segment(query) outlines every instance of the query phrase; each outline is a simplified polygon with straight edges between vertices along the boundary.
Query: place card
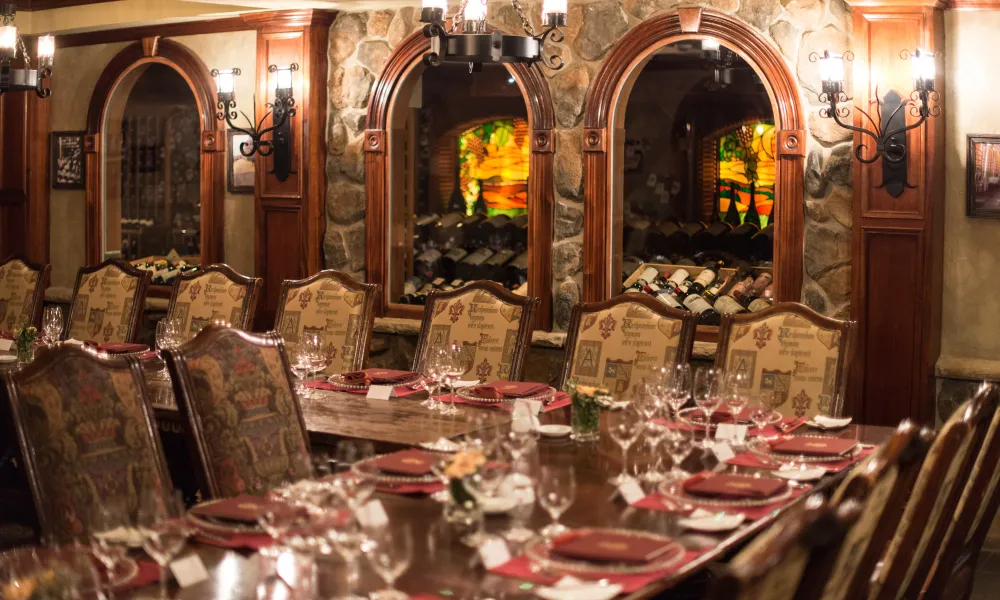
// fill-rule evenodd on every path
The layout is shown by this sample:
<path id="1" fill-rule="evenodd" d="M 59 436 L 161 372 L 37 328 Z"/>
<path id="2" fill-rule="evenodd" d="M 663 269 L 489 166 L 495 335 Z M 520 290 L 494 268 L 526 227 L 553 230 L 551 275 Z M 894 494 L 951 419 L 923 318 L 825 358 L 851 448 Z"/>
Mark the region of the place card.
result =
<path id="1" fill-rule="evenodd" d="M 504 564 L 511 560 L 511 555 L 508 547 L 505 541 L 501 538 L 497 537 L 493 537 L 479 547 L 478 552 L 481 561 L 486 569 L 489 570 Z"/>
<path id="2" fill-rule="evenodd" d="M 737 444 L 743 443 L 747 436 L 749 428 L 747 425 L 743 425 L 728 423 L 722 423 L 717 425 L 715 436 L 715 441 L 731 441 Z"/>
<path id="3" fill-rule="evenodd" d="M 470 387 L 475 386 L 480 384 L 479 380 L 459 380 L 454 383 L 453 386 L 456 390 L 458 389 Z"/>
<path id="4" fill-rule="evenodd" d="M 208 579 L 209 575 L 199 555 L 195 554 L 191 554 L 183 558 L 176 560 L 170 563 L 169 567 L 179 586 L 183 588 L 199 583 Z"/>
<path id="5" fill-rule="evenodd" d="M 394 395 L 394 386 L 390 385 L 370 385 L 367 395 L 367 398 L 372 399 L 377 399 L 388 400 Z"/>
<path id="6" fill-rule="evenodd" d="M 631 505 L 644 498 L 646 495 L 638 481 L 630 478 L 630 479 L 618 487 L 618 492 L 625 502 Z"/>
<path id="7" fill-rule="evenodd" d="M 0 351 L 10 351 L 13 346 L 13 340 L 4 339 L 0 339 Z"/>
<path id="8" fill-rule="evenodd" d="M 712 445 L 711 450 L 715 455 L 720 464 L 724 465 L 727 461 L 736 455 L 729 444 L 725 442 L 718 442 Z"/>
<path id="9" fill-rule="evenodd" d="M 388 524 L 388 516 L 380 500 L 371 500 L 357 510 L 355 515 L 358 521 L 364 528 L 371 529 L 378 529 Z"/>

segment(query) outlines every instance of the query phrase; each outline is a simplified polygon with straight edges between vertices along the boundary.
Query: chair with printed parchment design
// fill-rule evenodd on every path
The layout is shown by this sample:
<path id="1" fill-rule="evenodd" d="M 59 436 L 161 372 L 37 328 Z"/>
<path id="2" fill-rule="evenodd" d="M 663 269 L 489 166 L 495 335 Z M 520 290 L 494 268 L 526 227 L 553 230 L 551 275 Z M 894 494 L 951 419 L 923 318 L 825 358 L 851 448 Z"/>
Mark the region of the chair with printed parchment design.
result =
<path id="1" fill-rule="evenodd" d="M 273 332 L 259 335 L 232 328 L 209 325 L 190 341 L 179 348 L 167 351 L 165 357 L 183 418 L 188 424 L 200 460 L 202 489 L 210 498 L 229 497 L 245 493 L 260 494 L 284 482 L 303 478 L 311 473 L 309 442 L 299 403 L 294 393 L 291 374 L 280 336 Z"/>
<path id="2" fill-rule="evenodd" d="M 710 599 L 715 600 L 793 600 L 814 583 L 803 578 L 809 562 L 827 560 L 839 550 L 845 532 L 857 520 L 859 509 L 856 503 L 834 506 L 824 502 L 822 495 L 816 494 L 791 507 L 733 558 L 712 588 Z"/>
<path id="3" fill-rule="evenodd" d="M 513 294 L 498 284 L 490 281 L 475 281 L 455 290 L 444 292 L 430 292 L 424 311 L 414 362 L 414 370 L 422 373 L 425 358 L 430 348 L 452 343 L 463 346 L 463 363 L 472 366 L 461 379 L 496 380 L 518 380 L 533 328 L 533 316 L 539 299 Z"/>
<path id="4" fill-rule="evenodd" d="M 602 387 L 617 395 L 626 394 L 654 370 L 690 361 L 698 317 L 695 313 L 673 309 L 645 294 L 627 293 L 603 302 L 577 304 L 573 308 L 569 326 L 568 351 L 561 379 L 560 390 L 570 381 L 581 384 Z"/>
<path id="5" fill-rule="evenodd" d="M 374 303 L 381 286 L 377 284 L 360 283 L 343 273 L 333 270 L 325 270 L 303 280 L 285 280 L 282 284 L 275 321 L 275 330 L 285 339 L 286 347 L 305 332 L 321 335 L 329 363 L 326 374 L 347 372 L 361 369 L 367 357 L 374 319 Z"/>
<path id="6" fill-rule="evenodd" d="M 715 366 L 724 369 L 727 374 L 742 373 L 753 394 L 763 391 L 773 391 L 776 411 L 784 416 L 809 417 L 817 415 L 839 416 L 844 409 L 844 399 L 853 352 L 856 324 L 852 321 L 843 321 L 825 317 L 799 303 L 779 303 L 759 312 L 724 316 L 721 324 Z"/>
<path id="7" fill-rule="evenodd" d="M 933 561 L 942 544 L 946 532 L 992 417 L 987 396 L 981 393 L 960 406 L 940 429 L 928 452 L 894 534 L 873 577 L 869 598 L 876 600 L 917 598 Z"/>
<path id="8" fill-rule="evenodd" d="M 11 257 L 0 264 L 0 336 L 12 335 L 15 328 L 23 324 L 39 326 L 45 291 L 49 282 L 51 265 L 30 263 L 15 257 Z"/>
<path id="9" fill-rule="evenodd" d="M 189 274 L 180 274 L 175 278 L 168 308 L 168 318 L 182 323 L 185 341 L 193 338 L 202 328 L 216 320 L 224 321 L 239 329 L 248 329 L 253 320 L 262 279 L 244 276 L 225 264 L 213 264 Z"/>
<path id="10" fill-rule="evenodd" d="M 147 488 L 168 492 L 172 488 L 142 375 L 135 359 L 118 357 L 100 358 L 78 347 L 60 345 L 41 354 L 26 368 L 9 376 L 6 382 L 18 437 L 42 534 L 63 542 L 86 536 L 93 505 L 100 504 L 120 510 L 112 511 L 128 514 L 137 508 L 142 491 Z"/>
<path id="11" fill-rule="evenodd" d="M 865 597 L 869 580 L 881 555 L 896 529 L 901 511 L 886 508 L 902 506 L 908 498 L 927 451 L 934 439 L 934 431 L 919 427 L 907 420 L 901 423 L 891 437 L 848 474 L 833 493 L 831 503 L 836 506 L 846 502 L 854 502 L 861 508 L 858 520 L 850 527 L 837 554 L 826 560 L 811 560 L 804 577 L 811 585 L 800 590 L 799 600 L 847 600 Z"/>
<path id="12" fill-rule="evenodd" d="M 152 273 L 137 268 L 121 259 L 109 259 L 98 265 L 80 268 L 70 306 L 69 315 L 65 325 L 63 338 L 96 342 L 100 344 L 115 343 L 133 343 L 138 335 L 140 321 L 145 309 L 145 300 Z"/>

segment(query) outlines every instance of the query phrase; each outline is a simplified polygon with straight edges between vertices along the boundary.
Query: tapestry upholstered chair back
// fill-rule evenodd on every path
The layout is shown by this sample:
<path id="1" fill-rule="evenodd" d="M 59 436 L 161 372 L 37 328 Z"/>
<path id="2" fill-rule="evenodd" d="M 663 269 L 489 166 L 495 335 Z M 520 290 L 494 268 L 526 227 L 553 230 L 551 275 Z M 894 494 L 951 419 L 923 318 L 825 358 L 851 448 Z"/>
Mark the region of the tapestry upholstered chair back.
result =
<path id="1" fill-rule="evenodd" d="M 723 316 L 715 365 L 729 374 L 740 373 L 746 376 L 744 380 L 753 395 L 762 392 L 773 393 L 776 410 L 785 416 L 810 417 L 817 415 L 839 416 L 842 412 L 854 343 L 855 322 L 828 318 L 799 303 L 780 303 L 758 312 Z"/>
<path id="2" fill-rule="evenodd" d="M 414 362 L 414 370 L 421 373 L 429 349 L 455 343 L 462 347 L 462 362 L 469 366 L 461 379 L 496 380 L 518 380 L 533 328 L 533 314 L 538 302 L 537 298 L 513 294 L 498 284 L 490 281 L 475 281 L 455 290 L 444 292 L 433 292 L 427 297 Z"/>
<path id="3" fill-rule="evenodd" d="M 262 279 L 241 275 L 226 264 L 214 264 L 189 274 L 180 274 L 175 278 L 168 308 L 168 318 L 181 323 L 185 341 L 193 338 L 202 328 L 216 320 L 221 320 L 238 329 L 247 329 L 253 321 Z"/>
<path id="4" fill-rule="evenodd" d="M 120 259 L 112 259 L 95 266 L 81 268 L 78 273 L 63 338 L 96 342 L 100 344 L 115 343 L 133 343 L 138 334 L 140 320 L 145 308 L 145 300 L 151 277 L 151 272 L 139 269 Z"/>
<path id="5" fill-rule="evenodd" d="M 305 333 L 321 335 L 329 363 L 325 373 L 330 374 L 359 370 L 367 358 L 374 319 L 374 303 L 381 285 L 360 283 L 343 273 L 333 270 L 325 270 L 303 280 L 286 280 L 282 284 L 275 321 L 275 329 L 284 339 L 287 351 L 291 352 L 294 341 Z"/>
<path id="6" fill-rule="evenodd" d="M 166 351 L 166 357 L 179 407 L 188 424 L 199 455 L 203 493 L 210 498 L 229 497 L 245 493 L 260 494 L 284 482 L 301 479 L 311 473 L 308 438 L 299 403 L 294 393 L 290 370 L 280 337 L 275 333 L 257 335 L 233 328 L 209 325 L 190 341 L 177 349 Z"/>
<path id="7" fill-rule="evenodd" d="M 560 385 L 562 389 L 568 382 L 605 388 L 614 395 L 628 394 L 654 370 L 689 361 L 697 325 L 697 314 L 670 308 L 648 295 L 631 293 L 620 295 L 604 302 L 576 304 L 573 308 L 569 326 L 568 350 Z"/>
<path id="8" fill-rule="evenodd" d="M 29 263 L 17 258 L 11 257 L 0 264 L 0 335 L 11 335 L 16 328 L 23 324 L 39 326 L 44 296 L 49 280 L 51 265 Z"/>
<path id="9" fill-rule="evenodd" d="M 101 505 L 116 509 L 111 513 L 126 514 L 135 512 L 144 489 L 168 491 L 172 489 L 140 368 L 133 358 L 100 358 L 78 347 L 60 345 L 42 353 L 26 368 L 7 377 L 6 384 L 21 449 L 42 534 L 63 542 L 87 536 L 94 505 Z"/>

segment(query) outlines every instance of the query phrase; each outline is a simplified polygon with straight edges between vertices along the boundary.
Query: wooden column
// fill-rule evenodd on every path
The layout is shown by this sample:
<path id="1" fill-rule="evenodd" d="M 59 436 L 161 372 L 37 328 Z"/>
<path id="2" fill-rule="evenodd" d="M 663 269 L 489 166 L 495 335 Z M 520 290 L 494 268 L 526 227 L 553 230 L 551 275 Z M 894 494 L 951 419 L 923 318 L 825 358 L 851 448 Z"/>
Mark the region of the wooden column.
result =
<path id="1" fill-rule="evenodd" d="M 859 323 L 859 351 L 855 385 L 862 405 L 853 411 L 866 424 L 893 425 L 908 417 L 934 424 L 934 367 L 940 351 L 941 301 L 944 201 L 944 121 L 942 116 L 928 119 L 924 126 L 908 132 L 906 161 L 909 184 L 914 185 L 895 198 L 882 186 L 882 160 L 869 165 L 853 161 L 853 263 L 852 314 Z M 901 49 L 943 50 L 943 3 L 932 1 L 869 0 L 853 5 L 854 104 L 876 116 L 875 95 L 884 98 L 892 89 L 906 99 L 913 88 L 909 61 L 900 58 Z M 942 111 L 945 85 L 943 64 L 939 59 L 936 86 Z M 855 125 L 871 126 L 856 109 L 853 116 Z M 855 134 L 854 145 L 870 142 Z M 916 119 L 904 107 L 908 125 Z"/>
<path id="2" fill-rule="evenodd" d="M 273 157 L 256 157 L 255 218 L 255 272 L 264 282 L 262 301 L 257 312 L 256 329 L 272 328 L 281 282 L 286 279 L 301 279 L 322 269 L 322 242 L 325 228 L 326 164 L 325 134 L 327 110 L 327 44 L 329 27 L 336 13 L 322 10 L 300 10 L 268 13 L 252 13 L 244 17 L 257 31 L 257 120 L 262 119 L 268 110 L 264 103 L 274 98 L 275 74 L 268 73 L 268 66 L 297 63 L 300 69 L 293 74 L 293 92 L 297 114 L 290 118 L 292 141 L 292 172 L 283 183 L 270 173 L 273 168 Z"/>
<path id="3" fill-rule="evenodd" d="M 49 259 L 49 191 L 47 174 L 49 151 L 49 114 L 51 100 L 41 99 L 34 93 L 15 92 L 0 95 L 0 259 L 16 254 L 35 262 L 47 263 Z"/>

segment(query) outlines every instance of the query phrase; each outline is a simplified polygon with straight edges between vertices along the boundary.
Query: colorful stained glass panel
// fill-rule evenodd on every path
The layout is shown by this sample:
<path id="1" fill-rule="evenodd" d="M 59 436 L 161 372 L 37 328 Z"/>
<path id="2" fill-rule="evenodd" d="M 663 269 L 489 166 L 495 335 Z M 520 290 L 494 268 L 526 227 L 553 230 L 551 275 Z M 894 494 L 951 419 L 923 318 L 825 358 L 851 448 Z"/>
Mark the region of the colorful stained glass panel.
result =
<path id="1" fill-rule="evenodd" d="M 530 151 L 527 119 L 514 118 L 488 121 L 466 131 L 459 138 L 459 151 L 460 190 L 465 200 L 467 215 L 477 211 L 477 203 L 485 203 L 478 210 L 485 210 L 487 215 L 506 214 L 512 217 L 527 213 L 527 185 L 529 170 Z"/>

